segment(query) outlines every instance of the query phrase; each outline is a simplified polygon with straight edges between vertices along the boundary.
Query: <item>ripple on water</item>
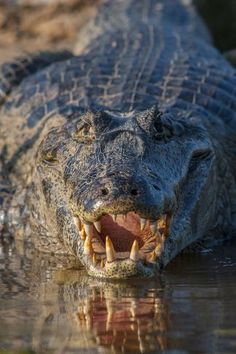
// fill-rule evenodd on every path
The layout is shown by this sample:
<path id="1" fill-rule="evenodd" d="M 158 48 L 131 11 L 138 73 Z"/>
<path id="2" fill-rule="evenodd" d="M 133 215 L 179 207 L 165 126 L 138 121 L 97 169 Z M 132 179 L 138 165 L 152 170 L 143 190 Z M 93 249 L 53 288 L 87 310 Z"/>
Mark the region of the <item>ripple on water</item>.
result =
<path id="1" fill-rule="evenodd" d="M 1 293 L 0 306 L 1 325 L 0 330 L 0 347 L 4 349 L 4 353 L 49 353 L 122 353 L 155 353 L 159 352 L 170 353 L 236 353 L 236 326 L 235 322 L 236 296 L 235 278 L 236 272 L 236 244 L 231 243 L 218 248 L 207 254 L 184 254 L 177 257 L 155 281 L 147 280 L 131 280 L 124 282 L 106 282 L 89 278 L 82 269 L 73 271 L 74 264 L 72 260 L 29 252 L 21 247 L 21 253 L 9 246 L 2 247 L 0 257 L 0 289 Z"/>

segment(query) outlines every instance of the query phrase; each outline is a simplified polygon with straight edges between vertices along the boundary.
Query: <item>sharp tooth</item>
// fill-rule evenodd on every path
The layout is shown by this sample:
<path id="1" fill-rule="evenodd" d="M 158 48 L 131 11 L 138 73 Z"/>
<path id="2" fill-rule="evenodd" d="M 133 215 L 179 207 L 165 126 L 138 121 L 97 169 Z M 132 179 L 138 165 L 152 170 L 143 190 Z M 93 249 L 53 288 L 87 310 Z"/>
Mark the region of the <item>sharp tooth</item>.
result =
<path id="1" fill-rule="evenodd" d="M 140 219 L 140 225 L 141 231 L 145 228 L 147 221 L 147 219 L 141 218 Z"/>
<path id="2" fill-rule="evenodd" d="M 154 221 L 149 221 L 150 227 L 151 230 L 153 234 L 155 234 L 157 230 L 157 222 L 156 221 L 152 222 Z"/>
<path id="3" fill-rule="evenodd" d="M 76 226 L 79 230 L 80 231 L 81 231 L 82 225 L 80 220 L 79 217 L 74 217 L 73 219 Z"/>
<path id="4" fill-rule="evenodd" d="M 92 255 L 93 253 L 92 242 L 91 237 L 87 236 L 84 243 L 84 254 L 87 255 Z"/>
<path id="5" fill-rule="evenodd" d="M 97 261 L 97 257 L 95 253 L 93 253 L 93 257 L 92 260 L 94 265 L 96 265 Z"/>
<path id="6" fill-rule="evenodd" d="M 106 238 L 106 251 L 107 261 L 109 262 L 113 262 L 116 258 L 116 256 L 113 244 L 112 243 L 112 242 L 108 236 Z"/>
<path id="7" fill-rule="evenodd" d="M 93 223 L 95 227 L 99 234 L 101 231 L 101 222 L 99 221 L 97 221 Z"/>
<path id="8" fill-rule="evenodd" d="M 163 245 L 164 244 L 160 243 L 156 246 L 155 250 L 156 256 L 160 256 L 161 250 L 162 252 Z"/>
<path id="9" fill-rule="evenodd" d="M 92 224 L 86 223 L 84 225 L 84 230 L 85 228 L 86 235 L 91 236 L 92 236 L 91 227 L 90 225 Z"/>
<path id="10" fill-rule="evenodd" d="M 164 214 L 159 218 L 158 223 L 158 228 L 160 229 L 165 228 L 166 224 L 166 214 Z"/>
<path id="11" fill-rule="evenodd" d="M 130 254 L 130 259 L 134 261 L 138 261 L 139 259 L 139 248 L 137 240 L 136 239 L 133 243 Z"/>
<path id="12" fill-rule="evenodd" d="M 154 250 L 151 254 L 150 259 L 149 257 L 149 262 L 156 262 L 157 256 L 156 252 Z"/>
<path id="13" fill-rule="evenodd" d="M 100 267 L 103 268 L 104 268 L 105 264 L 105 260 L 103 259 L 101 259 L 100 263 Z"/>
<path id="14" fill-rule="evenodd" d="M 86 238 L 86 233 L 84 228 L 82 226 L 82 229 L 79 233 L 82 240 L 84 241 Z"/>
<path id="15" fill-rule="evenodd" d="M 114 222 L 116 221 L 117 217 L 117 215 L 113 214 L 111 216 Z"/>
<path id="16" fill-rule="evenodd" d="M 166 224 L 164 232 L 164 236 L 166 237 L 169 236 L 171 223 L 172 223 L 173 217 L 172 215 L 167 215 L 166 218 Z"/>

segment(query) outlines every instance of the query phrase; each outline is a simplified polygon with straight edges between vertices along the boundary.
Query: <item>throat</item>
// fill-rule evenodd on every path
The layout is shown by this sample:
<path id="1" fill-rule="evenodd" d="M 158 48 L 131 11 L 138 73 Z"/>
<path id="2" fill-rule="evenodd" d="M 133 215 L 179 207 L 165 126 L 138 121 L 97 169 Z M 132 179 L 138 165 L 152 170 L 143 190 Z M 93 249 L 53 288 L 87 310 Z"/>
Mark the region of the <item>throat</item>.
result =
<path id="1" fill-rule="evenodd" d="M 151 231 L 150 228 L 146 227 L 141 231 L 140 224 L 140 219 L 139 215 L 133 212 L 129 212 L 128 214 L 124 215 L 120 215 L 112 217 L 111 215 L 104 215 L 101 219 L 101 231 L 100 236 L 102 241 L 105 242 L 106 236 L 109 236 L 117 252 L 126 252 L 131 251 L 130 250 L 135 239 L 138 243 L 139 249 L 141 249 L 147 244 L 154 241 L 155 237 Z"/>

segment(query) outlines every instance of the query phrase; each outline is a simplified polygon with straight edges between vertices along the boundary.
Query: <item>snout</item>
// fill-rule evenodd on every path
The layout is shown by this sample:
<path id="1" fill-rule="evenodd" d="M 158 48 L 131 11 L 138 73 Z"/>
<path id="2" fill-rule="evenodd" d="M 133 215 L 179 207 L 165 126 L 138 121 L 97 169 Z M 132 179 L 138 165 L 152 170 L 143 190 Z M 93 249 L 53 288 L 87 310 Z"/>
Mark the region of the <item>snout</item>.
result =
<path id="1" fill-rule="evenodd" d="M 155 273 L 154 269 L 158 266 L 157 260 L 162 252 L 171 228 L 173 216 L 173 207 L 175 199 L 169 189 L 158 183 L 157 179 L 152 179 L 140 171 L 133 172 L 122 169 L 116 173 L 110 173 L 106 170 L 96 178 L 94 170 L 87 178 L 83 185 L 78 183 L 75 189 L 74 197 L 75 215 L 75 224 L 79 231 L 79 253 L 83 253 L 83 260 L 90 274 L 101 277 L 122 278 L 133 276 L 149 276 Z"/>
<path id="2" fill-rule="evenodd" d="M 84 219 L 88 221 L 93 221 L 105 214 L 111 214 L 116 215 L 121 214 L 125 214 L 130 211 L 133 211 L 145 218 L 155 220 L 157 216 L 164 212 L 165 204 L 165 197 L 163 192 L 156 185 L 152 185 L 148 180 L 138 175 L 137 176 L 131 175 L 119 175 L 117 174 L 104 177 L 93 181 L 84 191 L 79 193 L 77 201 L 80 212 L 84 215 Z"/>

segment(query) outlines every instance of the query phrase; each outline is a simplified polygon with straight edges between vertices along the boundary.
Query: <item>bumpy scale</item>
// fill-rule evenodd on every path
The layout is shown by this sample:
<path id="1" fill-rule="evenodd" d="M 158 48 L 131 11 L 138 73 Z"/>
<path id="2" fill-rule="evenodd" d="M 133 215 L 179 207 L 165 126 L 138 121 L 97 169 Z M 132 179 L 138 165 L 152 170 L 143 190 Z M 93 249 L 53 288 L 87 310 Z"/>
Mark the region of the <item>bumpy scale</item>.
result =
<path id="1" fill-rule="evenodd" d="M 42 53 L 3 64 L 0 69 L 0 146 L 1 190 L 0 231 L 7 230 L 17 234 L 22 228 L 40 250 L 57 253 L 70 253 L 79 259 L 92 276 L 107 278 L 152 277 L 186 247 L 200 243 L 218 241 L 222 235 L 229 235 L 235 230 L 236 200 L 235 176 L 236 130 L 236 81 L 235 70 L 213 46 L 207 30 L 189 2 L 178 0 L 121 0 L 102 3 L 95 19 L 82 32 L 83 54 L 77 56 L 67 52 Z"/>

